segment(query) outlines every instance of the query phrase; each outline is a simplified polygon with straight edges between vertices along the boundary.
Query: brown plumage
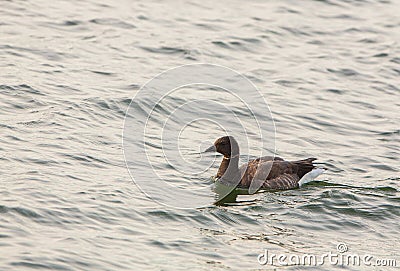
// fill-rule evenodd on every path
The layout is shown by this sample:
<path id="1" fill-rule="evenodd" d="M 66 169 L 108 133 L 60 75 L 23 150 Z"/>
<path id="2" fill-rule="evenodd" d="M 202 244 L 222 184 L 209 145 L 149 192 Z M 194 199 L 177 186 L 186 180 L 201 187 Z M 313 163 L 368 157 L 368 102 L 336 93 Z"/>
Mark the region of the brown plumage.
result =
<path id="1" fill-rule="evenodd" d="M 278 157 L 267 156 L 255 159 L 250 161 L 239 168 L 238 164 L 239 160 L 239 146 L 235 139 L 231 136 L 225 136 L 216 140 L 213 146 L 205 151 L 215 151 L 224 155 L 216 177 L 220 179 L 222 183 L 237 185 L 238 188 L 248 188 L 252 185 L 257 187 L 257 189 L 276 190 L 281 190 L 298 188 L 300 179 L 306 174 L 315 168 L 313 162 L 317 158 L 311 158 L 295 161 L 286 161 Z"/>

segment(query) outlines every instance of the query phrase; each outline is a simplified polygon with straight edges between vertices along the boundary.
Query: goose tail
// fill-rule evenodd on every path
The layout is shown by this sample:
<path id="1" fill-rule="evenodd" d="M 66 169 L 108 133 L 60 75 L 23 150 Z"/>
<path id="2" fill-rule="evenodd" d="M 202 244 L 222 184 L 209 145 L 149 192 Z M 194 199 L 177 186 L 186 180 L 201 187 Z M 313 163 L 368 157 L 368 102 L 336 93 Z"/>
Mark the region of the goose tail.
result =
<path id="1" fill-rule="evenodd" d="M 304 175 L 298 182 L 299 186 L 300 187 L 305 184 L 311 182 L 325 171 L 327 169 L 321 168 L 314 168 L 309 172 Z"/>
<path id="2" fill-rule="evenodd" d="M 293 162 L 299 166 L 299 174 L 301 178 L 298 183 L 300 188 L 303 185 L 312 181 L 324 172 L 327 169 L 320 167 L 316 167 L 313 162 L 318 159 L 314 158 L 308 158 L 306 159 Z"/>

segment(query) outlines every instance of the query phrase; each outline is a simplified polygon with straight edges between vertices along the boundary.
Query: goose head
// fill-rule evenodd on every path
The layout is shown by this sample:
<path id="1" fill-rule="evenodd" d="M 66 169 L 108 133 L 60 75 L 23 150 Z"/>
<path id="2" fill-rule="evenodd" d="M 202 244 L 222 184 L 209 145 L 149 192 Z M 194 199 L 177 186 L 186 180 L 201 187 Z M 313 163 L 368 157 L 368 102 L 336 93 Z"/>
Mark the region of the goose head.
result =
<path id="1" fill-rule="evenodd" d="M 239 155 L 239 146 L 237 142 L 234 138 L 233 136 L 225 136 L 217 139 L 212 146 L 205 150 L 205 152 L 216 152 L 220 153 L 225 157 L 227 158 L 234 157 Z"/>

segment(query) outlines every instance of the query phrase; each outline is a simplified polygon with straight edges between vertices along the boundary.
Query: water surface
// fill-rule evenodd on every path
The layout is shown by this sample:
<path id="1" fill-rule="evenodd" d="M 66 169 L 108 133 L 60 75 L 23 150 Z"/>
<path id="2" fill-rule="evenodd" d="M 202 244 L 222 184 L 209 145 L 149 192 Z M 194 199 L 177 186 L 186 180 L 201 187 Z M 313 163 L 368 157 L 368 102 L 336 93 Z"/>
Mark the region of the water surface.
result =
<path id="1" fill-rule="evenodd" d="M 256 257 L 266 249 L 275 253 L 307 253 L 320 254 L 335 250 L 339 242 L 347 243 L 350 252 L 396 259 L 399 266 L 400 200 L 399 126 L 400 22 L 398 1 L 233 1 L 226 3 L 211 1 L 172 2 L 144 1 L 2 1 L 0 13 L 0 128 L 1 187 L 0 192 L 0 269 L 5 270 L 225 270 L 272 269 L 258 264 Z M 132 181 L 126 168 L 121 143 L 124 116 L 134 94 L 156 74 L 180 64 L 212 63 L 229 67 L 243 73 L 258 87 L 269 103 L 276 126 L 276 154 L 289 160 L 317 156 L 329 170 L 321 179 L 298 190 L 262 194 L 238 198 L 252 202 L 222 207 L 212 205 L 213 193 L 210 189 L 210 203 L 204 208 L 178 209 L 159 204 L 147 197 Z M 184 136 L 182 148 L 190 152 L 198 151 L 203 139 L 213 141 L 218 133 L 215 127 L 205 124 L 192 127 L 197 136 Z M 177 183 L 185 181 L 173 168 L 168 168 L 161 159 L 154 159 L 152 164 Z M 228 98 L 226 102 L 245 122 L 252 117 Z M 195 181 L 199 184 L 208 182 L 219 166 L 215 165 Z M 171 98 L 163 109 L 168 114 L 183 101 Z M 256 145 L 243 156 L 257 156 Z M 188 97 L 197 98 L 198 92 L 189 90 Z M 319 270 L 333 270 L 334 266 L 324 265 Z M 299 267 L 275 267 L 279 269 L 303 269 Z M 361 270 L 351 265 L 348 270 Z"/>

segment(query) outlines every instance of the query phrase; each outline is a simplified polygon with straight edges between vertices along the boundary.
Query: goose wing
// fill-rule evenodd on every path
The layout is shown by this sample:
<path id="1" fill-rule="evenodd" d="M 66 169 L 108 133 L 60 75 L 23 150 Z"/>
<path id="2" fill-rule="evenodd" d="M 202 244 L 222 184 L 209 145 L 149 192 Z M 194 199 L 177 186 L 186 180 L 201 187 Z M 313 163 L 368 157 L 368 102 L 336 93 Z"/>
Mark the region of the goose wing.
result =
<path id="1" fill-rule="evenodd" d="M 299 187 L 298 183 L 302 176 L 314 168 L 312 164 L 313 158 L 292 162 L 284 160 L 278 157 L 276 159 L 272 160 L 263 159 L 264 157 L 250 161 L 249 163 L 245 164 L 240 167 L 241 176 L 242 176 L 239 186 L 247 188 L 251 185 L 263 189 L 279 190 L 284 189 L 291 189 Z"/>
<path id="2" fill-rule="evenodd" d="M 298 175 L 296 174 L 292 174 L 284 173 L 275 178 L 266 180 L 263 184 L 261 188 L 261 189 L 270 190 L 284 190 L 298 188 L 299 184 L 298 183 L 300 179 Z"/>

